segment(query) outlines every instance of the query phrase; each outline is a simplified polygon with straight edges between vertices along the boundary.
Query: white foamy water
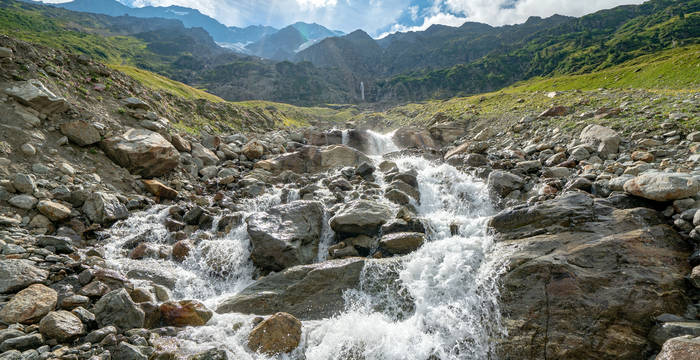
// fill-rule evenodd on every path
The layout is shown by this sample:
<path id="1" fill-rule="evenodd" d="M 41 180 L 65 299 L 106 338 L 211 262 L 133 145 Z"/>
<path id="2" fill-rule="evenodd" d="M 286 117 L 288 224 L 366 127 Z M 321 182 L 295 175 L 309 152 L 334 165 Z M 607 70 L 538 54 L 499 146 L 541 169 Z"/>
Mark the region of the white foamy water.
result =
<path id="1" fill-rule="evenodd" d="M 497 278 L 502 270 L 500 261 L 503 257 L 486 232 L 487 217 L 494 214 L 484 184 L 446 164 L 438 164 L 419 157 L 405 157 L 394 160 L 402 171 L 413 170 L 417 171 L 421 201 L 414 205 L 426 228 L 428 240 L 420 249 L 404 257 L 370 262 L 365 267 L 360 288 L 346 292 L 346 310 L 331 319 L 303 322 L 302 344 L 292 353 L 277 358 L 314 360 L 339 359 L 423 360 L 432 359 L 493 359 L 493 338 L 504 335 L 498 308 Z M 199 233 L 205 239 L 198 243 L 194 254 L 181 265 L 164 260 L 128 260 L 118 249 L 135 234 L 150 230 L 154 243 L 166 243 L 168 231 L 161 225 L 168 209 L 156 208 L 147 212 L 136 214 L 113 229 L 108 254 L 109 261 L 125 272 L 137 265 L 153 266 L 175 275 L 177 279 L 174 295 L 179 299 L 197 299 L 214 309 L 218 302 L 240 291 L 252 282 L 254 268 L 250 260 L 249 239 L 244 224 L 222 236 L 209 232 Z M 250 353 L 245 344 L 254 316 L 237 314 L 215 315 L 207 326 L 187 329 L 178 336 L 184 353 L 192 353 L 213 348 L 227 349 L 231 359 L 267 359 L 261 355 Z M 372 158 L 379 162 L 382 154 L 398 150 L 391 140 L 391 134 L 385 135 L 369 132 L 374 142 L 370 145 Z M 246 214 L 263 210 L 280 203 L 280 190 L 250 201 L 244 206 Z M 318 261 L 324 261 L 334 235 L 327 224 L 323 230 Z"/>

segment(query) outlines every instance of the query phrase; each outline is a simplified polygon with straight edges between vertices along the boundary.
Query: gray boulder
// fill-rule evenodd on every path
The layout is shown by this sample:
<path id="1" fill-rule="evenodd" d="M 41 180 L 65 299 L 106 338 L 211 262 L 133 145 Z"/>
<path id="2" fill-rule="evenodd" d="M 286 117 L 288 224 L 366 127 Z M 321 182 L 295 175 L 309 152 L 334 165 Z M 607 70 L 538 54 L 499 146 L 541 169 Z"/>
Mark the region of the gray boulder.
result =
<path id="1" fill-rule="evenodd" d="M 71 141 L 80 146 L 88 146 L 97 143 L 102 139 L 99 131 L 95 126 L 85 121 L 77 120 L 61 124 L 60 129 L 61 133 L 67 137 Z"/>
<path id="2" fill-rule="evenodd" d="M 69 103 L 63 98 L 57 96 L 49 90 L 38 80 L 33 79 L 12 87 L 5 89 L 5 93 L 15 98 L 20 102 L 44 114 L 61 113 L 69 109 Z"/>
<path id="3" fill-rule="evenodd" d="M 78 317 L 69 311 L 59 310 L 48 314 L 39 322 L 39 329 L 41 334 L 50 339 L 55 339 L 59 342 L 68 342 L 84 334 L 85 334 L 85 326 Z"/>
<path id="4" fill-rule="evenodd" d="M 30 285 L 37 283 L 41 283 L 47 280 L 48 276 L 48 272 L 42 269 L 36 267 L 32 261 L 20 259 L 6 259 L 4 260 L 0 260 L 0 294 L 15 292 L 25 288 Z"/>
<path id="5" fill-rule="evenodd" d="M 490 173 L 487 181 L 487 185 L 490 191 L 502 197 L 504 197 L 513 191 L 521 188 L 525 183 L 524 179 L 519 176 L 503 171 L 498 170 Z"/>
<path id="6" fill-rule="evenodd" d="M 95 192 L 90 195 L 83 205 L 82 209 L 91 221 L 101 224 L 109 223 L 127 218 L 129 213 L 127 208 L 119 200 L 115 195 L 102 192 Z"/>
<path id="7" fill-rule="evenodd" d="M 300 174 L 307 173 L 316 173 L 330 170 L 334 168 L 351 167 L 356 167 L 364 163 L 372 163 L 371 159 L 361 152 L 345 145 L 333 145 L 324 147 L 309 146 L 305 146 L 298 151 L 281 155 L 273 159 L 258 161 L 255 165 L 255 167 L 277 174 L 287 170 Z"/>
<path id="8" fill-rule="evenodd" d="M 609 128 L 595 124 L 590 124 L 580 133 L 580 141 L 585 144 L 589 145 L 597 150 L 601 155 L 606 156 L 610 154 L 616 154 L 619 149 L 619 145 L 622 139 L 617 132 Z"/>
<path id="9" fill-rule="evenodd" d="M 366 200 L 357 200 L 347 204 L 330 219 L 330 226 L 335 232 L 347 234 L 358 234 L 373 235 L 377 233 L 383 224 L 389 221 L 392 217 L 392 210 L 386 205 L 372 201 Z"/>
<path id="10" fill-rule="evenodd" d="M 158 133 L 143 129 L 130 129 L 120 136 L 116 136 L 106 139 L 101 142 L 101 146 L 105 152 L 114 162 L 127 169 L 132 173 L 146 177 L 155 177 L 164 175 L 177 167 L 180 159 L 179 153 L 175 147 Z"/>
<path id="11" fill-rule="evenodd" d="M 648 172 L 640 175 L 635 178 L 628 181 L 624 184 L 624 190 L 633 195 L 656 201 L 669 201 L 687 198 L 695 196 L 700 190 L 700 179 L 684 173 L 670 173 Z"/>
<path id="12" fill-rule="evenodd" d="M 256 213 L 247 218 L 247 230 L 251 240 L 252 248 L 251 257 L 256 265 L 263 268 L 276 271 L 292 266 L 311 263 L 317 258 L 320 238 L 323 225 L 323 207 L 321 203 L 316 201 L 294 201 L 294 202 L 273 207 L 266 212 Z"/>
<path id="13" fill-rule="evenodd" d="M 649 337 L 655 343 L 660 346 L 661 346 L 669 339 L 685 335 L 690 335 L 694 337 L 700 336 L 700 321 L 685 321 L 681 322 L 669 322 L 658 324 L 652 328 Z"/>
<path id="14" fill-rule="evenodd" d="M 143 328 L 145 319 L 145 313 L 131 298 L 125 289 L 119 289 L 108 293 L 101 298 L 95 305 L 94 312 L 97 322 L 100 327 L 105 327 L 110 325 L 114 325 L 122 330 L 127 330 L 135 328 Z"/>

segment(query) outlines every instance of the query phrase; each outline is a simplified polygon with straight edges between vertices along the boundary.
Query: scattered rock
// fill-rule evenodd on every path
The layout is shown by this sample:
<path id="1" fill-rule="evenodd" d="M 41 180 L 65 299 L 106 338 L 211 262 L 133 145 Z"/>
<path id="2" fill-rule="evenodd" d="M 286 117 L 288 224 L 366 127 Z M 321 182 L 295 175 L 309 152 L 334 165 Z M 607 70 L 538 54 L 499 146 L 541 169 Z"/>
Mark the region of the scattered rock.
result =
<path id="1" fill-rule="evenodd" d="M 179 153 L 168 141 L 159 134 L 145 129 L 131 129 L 121 135 L 102 140 L 101 145 L 107 155 L 115 162 L 135 174 L 147 177 L 151 177 L 162 176 L 177 167 L 180 158 Z"/>
<path id="2" fill-rule="evenodd" d="M 93 125 L 81 120 L 77 120 L 75 121 L 67 122 L 60 125 L 60 132 L 64 135 L 71 141 L 80 146 L 88 146 L 100 142 L 101 138 L 99 130 Z"/>
<path id="3" fill-rule="evenodd" d="M 656 201 L 669 201 L 691 197 L 700 192 L 700 180 L 690 175 L 681 173 L 671 173 L 650 172 L 639 175 L 635 178 L 628 181 L 624 184 L 624 190 L 633 195 Z"/>
<path id="4" fill-rule="evenodd" d="M 301 322 L 292 315 L 287 313 L 280 312 L 273 315 L 256 326 L 249 335 L 248 340 L 248 346 L 251 350 L 268 355 L 275 355 L 290 352 L 297 348 L 301 340 L 302 326 Z"/>
<path id="5" fill-rule="evenodd" d="M 388 251 L 392 254 L 406 254 L 415 251 L 422 245 L 425 240 L 424 234 L 405 232 L 403 233 L 393 233 L 382 236 L 379 244 L 381 248 Z"/>
<path id="6" fill-rule="evenodd" d="M 36 206 L 39 211 L 44 215 L 48 217 L 52 221 L 57 222 L 65 220 L 69 218 L 71 213 L 71 209 L 66 206 L 59 203 L 54 202 L 47 200 L 43 200 L 38 202 Z"/>
<path id="7" fill-rule="evenodd" d="M 102 192 L 96 192 L 89 195 L 82 208 L 82 210 L 90 220 L 96 223 L 103 224 L 114 222 L 118 220 L 126 219 L 129 213 L 127 208 L 119 200 L 115 195 Z"/>
<path id="8" fill-rule="evenodd" d="M 163 199 L 175 199 L 178 195 L 177 191 L 165 185 L 157 180 L 142 180 L 145 186 L 147 191 L 156 196 Z"/>
<path id="9" fill-rule="evenodd" d="M 15 98 L 22 103 L 42 113 L 46 114 L 61 113 L 69 109 L 69 103 L 63 98 L 57 96 L 49 90 L 39 80 L 33 79 L 19 84 L 13 87 L 5 89 L 5 93 Z"/>
<path id="10" fill-rule="evenodd" d="M 42 269 L 35 267 L 32 261 L 21 259 L 6 259 L 4 260 L 0 260 L 0 294 L 10 293 L 18 291 L 30 285 L 46 281 L 48 277 L 48 272 Z"/>
<path id="11" fill-rule="evenodd" d="M 108 293 L 95 303 L 94 312 L 98 324 L 102 327 L 112 325 L 116 326 L 122 330 L 126 330 L 143 327 L 145 319 L 145 314 L 131 298 L 128 294 L 125 289 L 119 289 Z"/>
<path id="12" fill-rule="evenodd" d="M 358 200 L 347 204 L 330 219 L 331 228 L 338 233 L 372 235 L 377 233 L 381 226 L 389 220 L 392 216 L 392 211 L 388 206 L 376 202 L 365 200 Z"/>
<path id="13" fill-rule="evenodd" d="M 0 320 L 7 324 L 19 323 L 28 324 L 36 323 L 43 317 L 55 308 L 57 304 L 57 295 L 56 291 L 41 284 L 34 284 L 15 294 L 12 298 L 0 311 Z"/>
<path id="14" fill-rule="evenodd" d="M 59 342 L 68 342 L 86 333 L 85 327 L 79 318 L 71 312 L 63 310 L 51 312 L 42 319 L 39 324 L 39 329 L 42 335 L 51 339 L 55 339 Z"/>
<path id="15" fill-rule="evenodd" d="M 206 324 L 213 315 L 212 311 L 208 309 L 200 302 L 193 300 L 184 300 L 176 302 L 167 302 L 160 305 L 160 311 L 163 323 L 167 326 L 175 326 L 179 327 L 190 326 L 201 326 Z"/>

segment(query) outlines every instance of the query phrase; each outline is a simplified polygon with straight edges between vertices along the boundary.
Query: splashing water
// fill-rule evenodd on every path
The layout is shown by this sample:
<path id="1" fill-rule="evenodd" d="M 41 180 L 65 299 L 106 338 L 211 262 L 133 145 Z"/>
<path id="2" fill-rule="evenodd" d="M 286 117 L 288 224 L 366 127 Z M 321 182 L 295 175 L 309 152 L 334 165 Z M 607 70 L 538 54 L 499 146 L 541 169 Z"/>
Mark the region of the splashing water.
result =
<path id="1" fill-rule="evenodd" d="M 315 360 L 338 359 L 424 360 L 429 359 L 493 359 L 493 339 L 504 334 L 499 312 L 497 279 L 503 269 L 501 260 L 506 257 L 486 233 L 486 220 L 493 212 L 484 184 L 446 164 L 437 164 L 419 157 L 404 157 L 394 160 L 402 171 L 417 170 L 421 201 L 414 205 L 427 230 L 427 241 L 420 249 L 404 257 L 369 261 L 365 267 L 359 289 L 345 292 L 346 310 L 333 318 L 303 322 L 302 344 L 293 352 L 277 358 Z M 114 266 L 126 272 L 137 267 L 152 267 L 166 273 L 176 274 L 175 299 L 195 298 L 214 308 L 224 298 L 237 293 L 253 282 L 254 267 L 249 259 L 250 245 L 245 225 L 238 226 L 222 236 L 213 231 L 195 233 L 193 237 L 202 237 L 193 254 L 182 264 L 161 260 L 130 260 L 123 255 L 122 245 L 147 231 L 150 242 L 158 244 L 168 243 L 168 232 L 162 224 L 167 214 L 167 207 L 154 207 L 114 226 L 111 231 L 112 241 L 108 246 L 107 257 Z M 188 328 L 177 336 L 183 352 L 193 353 L 214 348 L 226 349 L 231 359 L 268 359 L 261 355 L 251 353 L 245 345 L 254 316 L 238 314 L 216 314 L 207 326 Z M 369 155 L 376 161 L 382 159 L 381 155 L 398 150 L 392 139 L 392 134 L 380 134 L 369 131 L 372 142 Z M 280 203 L 280 189 L 244 203 L 244 217 Z M 334 236 L 326 217 L 317 261 L 324 261 Z M 290 200 L 299 199 L 297 192 L 287 195 Z M 347 143 L 347 131 L 343 131 L 343 142 Z"/>

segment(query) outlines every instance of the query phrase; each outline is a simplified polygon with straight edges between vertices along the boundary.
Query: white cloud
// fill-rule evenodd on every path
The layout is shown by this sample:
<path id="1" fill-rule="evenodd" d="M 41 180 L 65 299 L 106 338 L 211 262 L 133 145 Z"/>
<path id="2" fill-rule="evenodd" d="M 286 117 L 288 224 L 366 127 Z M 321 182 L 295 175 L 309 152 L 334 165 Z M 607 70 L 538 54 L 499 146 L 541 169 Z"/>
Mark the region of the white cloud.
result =
<path id="1" fill-rule="evenodd" d="M 424 17 L 423 24 L 416 26 L 406 26 L 399 24 L 393 25 L 390 30 L 378 36 L 379 39 L 394 33 L 399 32 L 422 31 L 427 29 L 431 26 L 436 24 L 459 27 L 467 21 L 467 19 L 463 17 L 459 17 L 452 14 L 444 13 L 438 13 L 425 18 Z"/>

